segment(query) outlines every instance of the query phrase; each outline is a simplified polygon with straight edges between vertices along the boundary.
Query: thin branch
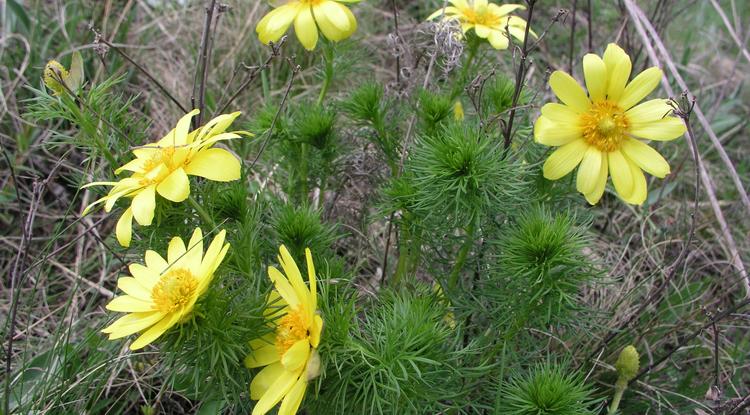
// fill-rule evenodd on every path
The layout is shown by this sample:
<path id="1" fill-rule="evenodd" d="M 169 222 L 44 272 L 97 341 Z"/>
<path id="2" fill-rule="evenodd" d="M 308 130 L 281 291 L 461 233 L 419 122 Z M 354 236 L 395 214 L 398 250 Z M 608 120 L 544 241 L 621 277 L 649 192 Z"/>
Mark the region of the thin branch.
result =
<path id="1" fill-rule="evenodd" d="M 512 109 L 509 116 L 504 133 L 504 148 L 506 152 L 512 143 L 511 134 L 516 111 L 516 107 L 522 90 L 527 69 L 528 47 L 529 33 L 532 22 L 534 7 L 537 0 L 527 0 L 528 8 L 527 22 L 526 24 L 524 38 L 521 50 L 521 58 L 516 76 L 514 92 L 511 105 Z"/>
<path id="2" fill-rule="evenodd" d="M 638 6 L 631 0 L 624 0 L 624 3 L 637 31 L 641 37 L 650 58 L 655 65 L 659 66 L 659 59 L 650 42 L 649 37 L 646 32 L 647 29 L 653 38 L 654 42 L 665 59 L 667 65 L 680 87 L 687 91 L 687 86 L 675 66 L 662 41 Z M 709 175 L 703 163 L 699 162 L 701 180 L 705 188 L 715 215 L 727 244 L 730 255 L 729 259 L 740 273 L 747 297 L 750 298 L 750 279 L 738 251 L 737 246 L 719 204 Z M 750 201 L 732 163 L 699 107 L 697 104 L 694 109 L 698 119 L 714 145 L 732 177 L 744 203 L 750 212 Z M 666 78 L 662 78 L 662 84 L 664 88 L 670 95 L 674 95 L 671 86 Z"/>
<path id="3" fill-rule="evenodd" d="M 213 21 L 214 12 L 216 9 L 216 0 L 211 0 L 210 5 L 205 9 L 206 15 L 201 40 L 201 44 L 193 84 L 193 93 L 191 100 L 194 107 L 195 101 L 196 87 L 198 90 L 198 108 L 200 111 L 197 116 L 193 119 L 194 129 L 201 125 L 202 118 L 202 114 L 205 104 L 205 87 L 207 79 L 207 70 L 210 53 L 209 43 L 211 30 L 211 25 Z"/>
<path id="4" fill-rule="evenodd" d="M 261 66 L 255 67 L 245 80 L 230 98 L 229 98 L 227 102 L 219 106 L 219 110 L 218 113 L 223 113 L 229 106 L 262 71 L 267 68 L 272 60 L 280 55 L 280 50 L 287 38 L 285 34 L 279 41 L 278 43 L 268 42 L 271 49 L 271 54 Z"/>
<path id="5" fill-rule="evenodd" d="M 267 131 L 266 137 L 258 153 L 249 168 L 252 170 L 264 151 L 272 136 L 277 122 L 283 109 L 292 87 L 295 77 L 299 72 L 301 68 L 299 65 L 294 64 L 292 60 L 288 59 L 289 64 L 292 68 L 292 72 L 285 91 L 284 95 L 270 127 Z"/>
<path id="6" fill-rule="evenodd" d="M 97 31 L 93 28 L 90 29 L 95 33 L 96 37 L 94 43 L 103 43 L 108 47 L 114 50 L 127 61 L 133 65 L 159 88 L 165 96 L 171 100 L 176 105 L 185 113 L 189 112 L 166 88 L 162 83 L 161 83 L 142 66 L 135 61 L 122 50 L 107 40 Z"/>
<path id="7" fill-rule="evenodd" d="M 572 14 L 571 25 L 571 29 L 569 43 L 569 66 L 568 64 L 569 71 L 572 75 L 573 70 L 573 66 L 574 58 L 576 21 L 577 4 L 577 0 L 573 0 Z"/>

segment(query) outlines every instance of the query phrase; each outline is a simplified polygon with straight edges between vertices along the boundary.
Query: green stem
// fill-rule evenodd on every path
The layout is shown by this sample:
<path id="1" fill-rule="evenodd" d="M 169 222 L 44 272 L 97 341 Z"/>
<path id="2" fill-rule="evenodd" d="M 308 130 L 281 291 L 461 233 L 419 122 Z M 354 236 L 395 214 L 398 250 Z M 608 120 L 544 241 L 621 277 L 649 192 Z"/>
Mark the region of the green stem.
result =
<path id="1" fill-rule="evenodd" d="M 209 224 L 212 228 L 216 228 L 216 224 L 206 210 L 196 201 L 192 195 L 188 195 L 188 200 L 191 205 L 196 211 L 205 223 Z"/>
<path id="2" fill-rule="evenodd" d="M 399 285 L 403 276 L 407 271 L 409 262 L 410 252 L 409 242 L 410 238 L 410 233 L 408 224 L 404 223 L 401 227 L 401 231 L 399 237 L 400 241 L 399 248 L 399 255 L 393 277 L 389 281 L 389 285 L 396 287 Z"/>
<path id="3" fill-rule="evenodd" d="M 459 75 L 458 82 L 452 93 L 452 98 L 454 99 L 463 92 L 463 87 L 465 83 L 465 79 L 469 73 L 472 67 L 478 51 L 480 44 L 480 42 L 472 38 L 469 44 L 469 49 L 467 59 L 463 66 Z"/>
<path id="4" fill-rule="evenodd" d="M 318 106 L 322 105 L 322 103 L 328 91 L 333 78 L 334 72 L 333 64 L 334 56 L 332 47 L 327 47 L 324 51 L 325 70 L 323 83 L 317 102 Z"/>
<path id="5" fill-rule="evenodd" d="M 619 378 L 615 385 L 615 393 L 611 404 L 608 410 L 608 415 L 614 415 L 617 411 L 623 394 L 627 387 L 627 382 L 622 382 Z"/>
<path id="6" fill-rule="evenodd" d="M 469 252 L 472 246 L 473 246 L 475 229 L 475 221 L 474 219 L 466 229 L 466 238 L 458 254 L 452 271 L 449 277 L 449 288 L 454 289 L 458 287 L 460 273 L 466 261 Z"/>

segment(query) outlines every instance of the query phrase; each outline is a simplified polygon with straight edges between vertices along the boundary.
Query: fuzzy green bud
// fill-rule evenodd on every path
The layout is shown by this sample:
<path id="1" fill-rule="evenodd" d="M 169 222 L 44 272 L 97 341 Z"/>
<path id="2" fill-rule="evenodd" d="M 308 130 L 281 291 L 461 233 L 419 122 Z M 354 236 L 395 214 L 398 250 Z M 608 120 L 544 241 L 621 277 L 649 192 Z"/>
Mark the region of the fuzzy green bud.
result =
<path id="1" fill-rule="evenodd" d="M 615 364 L 615 367 L 619 376 L 618 380 L 622 380 L 628 382 L 633 379 L 637 375 L 639 368 L 639 355 L 635 347 L 631 345 L 628 345 L 622 350 Z"/>

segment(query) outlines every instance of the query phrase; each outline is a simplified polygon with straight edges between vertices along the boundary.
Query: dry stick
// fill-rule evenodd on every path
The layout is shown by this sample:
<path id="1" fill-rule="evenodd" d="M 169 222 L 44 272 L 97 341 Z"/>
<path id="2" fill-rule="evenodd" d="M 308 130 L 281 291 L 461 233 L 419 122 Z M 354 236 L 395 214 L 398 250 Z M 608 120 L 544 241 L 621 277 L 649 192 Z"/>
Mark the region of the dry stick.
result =
<path id="1" fill-rule="evenodd" d="M 395 33 L 397 38 L 401 41 L 401 37 L 400 33 L 398 15 L 398 11 L 396 3 L 396 0 L 391 0 L 391 5 L 394 22 Z M 401 87 L 400 86 L 401 82 L 400 75 L 401 68 L 400 67 L 400 55 L 396 55 L 396 74 L 397 86 Z"/>
<path id="2" fill-rule="evenodd" d="M 108 41 L 98 32 L 93 28 L 91 29 L 96 35 L 95 43 L 102 42 L 110 48 L 114 50 L 127 61 L 133 65 L 159 88 L 165 96 L 171 100 L 176 105 L 185 113 L 189 112 L 161 83 L 142 66 L 136 62 L 122 50 Z"/>
<path id="3" fill-rule="evenodd" d="M 228 100 L 226 103 L 220 106 L 219 113 L 223 113 L 227 108 L 240 94 L 258 75 L 262 71 L 269 66 L 270 63 L 273 58 L 280 56 L 280 49 L 287 39 L 287 35 L 284 35 L 279 41 L 278 43 L 268 42 L 271 49 L 271 54 L 261 66 L 255 68 L 235 92 Z"/>
<path id="4" fill-rule="evenodd" d="M 412 132 L 416 121 L 416 113 L 411 116 L 405 136 L 397 173 L 397 177 L 402 174 L 409 144 L 410 144 Z M 395 212 L 392 212 L 389 217 L 386 233 L 386 241 L 384 251 L 384 255 L 382 263 L 382 277 L 381 281 L 384 281 L 387 273 L 388 258 L 394 217 L 395 219 Z M 436 51 L 432 55 L 428 65 L 424 80 L 422 85 L 422 89 L 426 89 L 429 84 L 430 76 L 438 54 Z M 445 0 L 443 6 L 443 12 L 440 16 L 441 20 L 444 15 L 447 4 L 447 0 Z"/>
<path id="5" fill-rule="evenodd" d="M 593 27 L 592 29 L 592 0 L 588 0 L 587 20 L 588 42 L 588 50 L 589 54 L 593 49 L 592 34 Z"/>
<path id="6" fill-rule="evenodd" d="M 660 300 L 664 291 L 676 274 L 678 268 L 682 266 L 687 257 L 688 251 L 694 236 L 696 225 L 696 216 L 698 208 L 700 196 L 700 182 L 698 175 L 696 173 L 694 201 L 693 209 L 690 215 L 691 221 L 687 239 L 676 259 L 664 270 L 665 276 L 661 283 L 656 286 L 635 312 L 630 315 L 624 322 L 620 324 L 614 329 L 610 330 L 606 337 L 600 341 L 589 356 L 589 359 L 593 358 L 601 350 L 623 330 L 629 326 L 653 303 Z M 691 103 L 684 109 L 675 109 L 675 114 L 682 118 L 686 125 L 687 129 L 687 136 L 695 163 L 696 172 L 702 164 L 701 159 L 689 120 L 690 115 L 695 105 L 694 97 Z"/>
<path id="7" fill-rule="evenodd" d="M 728 31 L 730 35 L 737 45 L 745 59 L 750 63 L 750 52 L 744 47 L 742 42 L 737 34 L 733 29 L 732 26 L 723 10 L 718 3 L 714 0 L 710 0 L 713 6 L 717 12 L 720 16 Z"/>
<path id="8" fill-rule="evenodd" d="M 750 298 L 750 281 L 733 237 L 725 219 L 717 198 L 709 174 L 701 161 L 699 165 L 701 179 L 709 198 L 714 214 L 717 219 L 731 255 L 730 260 L 741 275 L 747 298 Z M 667 65 L 675 78 L 683 89 L 687 91 L 687 86 L 679 74 L 658 35 L 638 7 L 630 0 L 624 0 L 628 12 L 647 50 L 649 56 L 655 65 L 659 66 L 659 59 L 649 40 L 646 29 L 648 29 L 666 61 Z M 715 136 L 698 105 L 694 109 L 696 114 L 704 129 L 712 139 L 716 148 L 729 168 L 735 182 L 739 180 L 733 165 L 729 160 L 721 144 Z M 662 84 L 664 88 L 670 95 L 674 95 L 673 91 L 666 78 L 662 78 Z M 747 198 L 741 183 L 737 190 Z"/>
<path id="9" fill-rule="evenodd" d="M 526 63 L 528 55 L 528 45 L 529 33 L 532 21 L 534 6 L 537 0 L 526 0 L 529 6 L 524 38 L 521 51 L 521 58 L 516 76 L 515 88 L 512 100 L 511 110 L 504 134 L 504 150 L 507 152 L 511 144 L 511 135 L 517 104 L 522 90 L 527 68 Z"/>
<path id="10" fill-rule="evenodd" d="M 659 51 L 665 59 L 666 63 L 682 90 L 689 91 L 686 83 L 678 71 L 659 35 L 641 9 L 631 0 L 626 0 L 625 3 L 631 16 L 635 22 L 640 21 L 636 26 L 647 30 L 653 39 Z M 712 143 L 729 172 L 740 195 L 742 202 L 750 214 L 750 199 L 744 188 L 742 181 L 737 173 L 733 163 L 729 158 L 727 154 L 699 106 L 696 106 L 695 112 L 702 127 L 708 135 Z M 647 45 L 647 48 L 653 50 L 650 45 L 644 36 L 644 41 Z M 658 62 L 655 53 L 651 60 Z M 742 274 L 746 277 L 748 276 L 742 267 Z"/>
<path id="11" fill-rule="evenodd" d="M 568 67 L 569 69 L 569 73 L 573 74 L 573 67 L 574 45 L 575 40 L 576 18 L 577 4 L 577 0 L 573 0 L 572 14 L 571 25 L 571 30 L 569 42 L 569 63 Z"/>
<path id="12" fill-rule="evenodd" d="M 196 128 L 201 125 L 202 117 L 202 113 L 205 103 L 205 86 L 207 79 L 207 70 L 209 55 L 209 41 L 212 21 L 214 12 L 216 8 L 216 0 L 211 0 L 210 6 L 206 8 L 206 15 L 201 39 L 201 43 L 195 75 L 194 74 L 193 92 L 191 98 L 192 105 L 195 109 L 195 98 L 196 88 L 199 88 L 198 97 L 198 106 L 199 112 L 193 120 L 193 127 Z M 200 84 L 197 83 L 200 78 Z"/>
<path id="13" fill-rule="evenodd" d="M 700 327 L 700 328 L 690 335 L 682 339 L 677 345 L 677 346 L 663 356 L 649 364 L 641 370 L 631 382 L 635 382 L 641 378 L 670 357 L 684 346 L 694 339 L 709 327 L 733 313 L 750 304 L 750 298 L 746 298 L 741 302 L 723 312 L 718 314 L 711 320 Z"/>
<path id="14" fill-rule="evenodd" d="M 298 74 L 300 70 L 300 66 L 294 64 L 289 58 L 289 63 L 292 67 L 292 73 L 288 82 L 284 95 L 270 127 L 267 132 L 266 137 L 256 157 L 253 161 L 250 167 L 251 171 L 255 165 L 269 142 L 278 119 L 288 97 L 296 74 Z"/>

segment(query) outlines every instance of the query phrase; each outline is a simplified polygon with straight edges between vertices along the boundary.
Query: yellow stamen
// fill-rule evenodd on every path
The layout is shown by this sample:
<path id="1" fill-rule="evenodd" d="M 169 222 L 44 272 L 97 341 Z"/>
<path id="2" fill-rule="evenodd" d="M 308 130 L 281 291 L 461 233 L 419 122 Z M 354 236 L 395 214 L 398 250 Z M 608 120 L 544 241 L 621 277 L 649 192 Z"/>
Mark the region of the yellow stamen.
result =
<path id="1" fill-rule="evenodd" d="M 297 341 L 309 338 L 309 331 L 305 321 L 303 310 L 299 309 L 288 311 L 284 317 L 280 319 L 276 332 L 276 346 L 279 356 L 283 356 L 289 348 L 293 346 Z"/>
<path id="2" fill-rule="evenodd" d="M 614 102 L 606 101 L 595 102 L 588 111 L 580 116 L 580 123 L 584 140 L 589 144 L 604 152 L 610 152 L 619 149 L 622 142 L 626 136 L 629 124 L 628 120 L 623 110 Z"/>
<path id="3" fill-rule="evenodd" d="M 189 303 L 196 293 L 199 282 L 188 269 L 181 268 L 171 270 L 161 276 L 160 280 L 154 287 L 152 291 L 152 298 L 157 310 L 165 313 L 169 313 L 177 311 Z"/>

